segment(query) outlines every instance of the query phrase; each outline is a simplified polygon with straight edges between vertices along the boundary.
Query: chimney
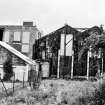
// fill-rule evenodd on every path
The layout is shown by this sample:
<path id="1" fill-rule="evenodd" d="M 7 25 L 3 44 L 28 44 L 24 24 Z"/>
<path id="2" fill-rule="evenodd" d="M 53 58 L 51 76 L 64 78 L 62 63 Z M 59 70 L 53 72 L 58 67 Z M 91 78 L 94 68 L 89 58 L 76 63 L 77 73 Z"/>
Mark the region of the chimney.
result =
<path id="1" fill-rule="evenodd" d="M 29 21 L 25 22 L 23 22 L 23 26 L 33 26 L 33 22 L 31 21 L 27 22 Z"/>

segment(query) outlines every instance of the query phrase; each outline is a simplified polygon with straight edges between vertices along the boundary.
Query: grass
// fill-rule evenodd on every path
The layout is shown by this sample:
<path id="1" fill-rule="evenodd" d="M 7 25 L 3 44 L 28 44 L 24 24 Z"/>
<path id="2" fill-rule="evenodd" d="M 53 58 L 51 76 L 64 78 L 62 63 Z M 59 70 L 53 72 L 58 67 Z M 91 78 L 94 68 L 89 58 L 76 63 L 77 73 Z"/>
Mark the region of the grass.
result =
<path id="1" fill-rule="evenodd" d="M 42 86 L 45 85 L 44 88 L 47 92 L 47 89 L 49 89 L 45 87 L 48 87 L 51 88 L 49 87 L 51 83 L 52 85 L 53 83 L 53 89 L 54 89 L 57 96 L 57 103 L 61 103 L 64 102 L 70 104 L 75 103 L 77 98 L 80 97 L 81 97 L 87 94 L 91 96 L 93 91 L 97 88 L 95 87 L 98 87 L 98 84 L 96 82 L 84 81 L 71 81 L 59 80 L 59 83 L 58 80 L 53 80 L 55 81 L 44 81 Z"/>
<path id="2" fill-rule="evenodd" d="M 11 96 L 6 99 L 7 98 L 0 100 L 0 105 L 15 105 L 13 104 L 17 105 L 21 104 L 28 105 L 78 105 L 79 102 L 83 103 L 83 99 L 84 100 L 85 100 L 84 102 L 87 101 L 83 97 L 82 99 L 83 96 L 89 97 L 87 96 L 92 96 L 92 94 L 98 86 L 99 83 L 98 82 L 84 81 L 76 81 L 72 80 L 74 81 L 68 80 L 70 81 L 63 80 L 59 79 L 61 80 L 46 80 L 42 81 L 40 86 L 38 90 L 31 90 L 31 92 L 28 88 L 22 89 L 14 93 L 13 96 Z M 5 103 L 5 104 L 3 103 L 4 101 Z M 82 105 L 81 103 L 80 105 Z"/>
<path id="3" fill-rule="evenodd" d="M 105 76 L 104 79 L 97 82 L 99 82 L 99 85 L 92 94 L 92 95 L 87 94 L 81 97 L 78 97 L 78 102 L 79 104 L 77 105 L 105 105 Z"/>
<path id="4" fill-rule="evenodd" d="M 8 89 L 13 87 L 13 82 L 4 82 L 4 84 L 7 90 Z M 3 85 L 0 81 L 0 92 L 3 87 Z M 15 82 L 15 86 L 21 85 L 23 83 L 18 83 L 20 82 L 16 83 Z"/>
<path id="5" fill-rule="evenodd" d="M 5 88 L 4 88 L 2 83 L 0 81 L 0 100 L 5 97 L 7 97 L 7 95 L 12 95 L 13 93 L 13 83 L 11 82 L 4 82 L 4 84 Z M 23 88 L 23 86 L 22 82 L 17 82 L 15 83 L 14 84 L 14 91 L 16 91 L 20 89 L 21 88 Z M 26 87 L 26 82 L 25 85 Z"/>

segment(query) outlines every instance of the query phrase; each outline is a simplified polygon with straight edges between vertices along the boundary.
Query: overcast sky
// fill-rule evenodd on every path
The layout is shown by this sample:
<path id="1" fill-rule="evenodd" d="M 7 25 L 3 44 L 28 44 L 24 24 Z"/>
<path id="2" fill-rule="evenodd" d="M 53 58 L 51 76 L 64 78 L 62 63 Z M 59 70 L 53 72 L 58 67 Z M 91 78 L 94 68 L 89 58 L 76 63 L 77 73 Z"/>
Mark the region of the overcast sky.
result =
<path id="1" fill-rule="evenodd" d="M 13 24 L 21 25 L 23 21 L 33 21 L 41 31 L 42 29 L 45 35 L 61 27 L 66 23 L 73 27 L 91 27 L 95 25 L 99 25 L 101 24 L 105 25 L 105 0 L 0 0 L 0 22 L 1 26 L 3 24 L 7 25 L 10 24 L 14 25 Z"/>

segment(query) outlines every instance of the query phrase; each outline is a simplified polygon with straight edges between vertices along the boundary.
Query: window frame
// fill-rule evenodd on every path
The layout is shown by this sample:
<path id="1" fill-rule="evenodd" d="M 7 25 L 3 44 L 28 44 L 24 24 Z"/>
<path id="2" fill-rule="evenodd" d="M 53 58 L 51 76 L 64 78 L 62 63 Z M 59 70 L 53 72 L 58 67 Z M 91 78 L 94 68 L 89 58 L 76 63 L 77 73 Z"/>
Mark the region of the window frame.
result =
<path id="1" fill-rule="evenodd" d="M 30 43 L 30 31 L 23 31 L 22 34 L 22 43 L 25 44 L 29 44 Z M 29 38 L 28 42 L 25 42 L 24 39 L 24 33 L 27 32 L 29 33 L 28 36 L 29 34 Z"/>
<path id="2" fill-rule="evenodd" d="M 21 37 L 21 31 L 14 31 L 13 36 L 13 41 L 16 42 L 21 42 Z M 20 34 L 17 35 L 20 35 L 20 36 L 19 40 L 15 40 L 15 33 L 18 32 L 20 33 Z"/>
<path id="3" fill-rule="evenodd" d="M 7 43 L 10 41 L 10 31 L 8 30 L 4 31 L 3 35 L 4 33 L 3 38 L 3 41 Z M 6 34 L 5 33 L 8 32 L 9 33 L 8 36 L 8 42 L 7 39 Z"/>
<path id="4" fill-rule="evenodd" d="M 21 51 L 23 53 L 29 53 L 29 47 L 30 49 L 29 44 L 22 44 Z M 27 51 L 25 50 L 24 52 L 23 47 L 24 46 L 28 46 L 28 50 Z"/>

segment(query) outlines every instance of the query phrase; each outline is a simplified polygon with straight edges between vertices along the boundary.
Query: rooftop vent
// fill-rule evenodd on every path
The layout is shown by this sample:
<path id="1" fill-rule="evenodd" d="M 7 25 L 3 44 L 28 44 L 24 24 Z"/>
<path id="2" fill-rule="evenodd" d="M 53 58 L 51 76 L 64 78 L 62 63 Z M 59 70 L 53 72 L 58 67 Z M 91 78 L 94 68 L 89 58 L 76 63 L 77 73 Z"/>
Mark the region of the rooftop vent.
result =
<path id="1" fill-rule="evenodd" d="M 23 22 L 23 26 L 33 26 L 33 22 Z"/>

